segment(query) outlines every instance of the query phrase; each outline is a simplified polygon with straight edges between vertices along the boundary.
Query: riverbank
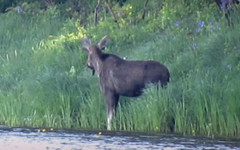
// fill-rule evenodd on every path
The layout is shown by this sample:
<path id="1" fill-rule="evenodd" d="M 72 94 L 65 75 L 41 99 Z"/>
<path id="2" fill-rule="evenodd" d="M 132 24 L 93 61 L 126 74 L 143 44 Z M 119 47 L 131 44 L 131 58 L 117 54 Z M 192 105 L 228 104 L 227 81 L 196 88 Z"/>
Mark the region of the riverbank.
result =
<path id="1" fill-rule="evenodd" d="M 133 134 L 118 132 L 104 132 L 100 135 L 98 132 L 86 131 L 78 131 L 60 130 L 48 132 L 42 132 L 40 133 L 30 129 L 24 128 L 20 128 L 22 129 L 4 130 L 0 129 L 1 134 L 0 137 L 0 145 L 2 149 L 9 149 L 13 150 L 22 149 L 61 149 L 101 149 L 140 149 L 202 149 L 238 149 L 240 146 L 238 141 L 231 140 L 225 139 L 214 139 L 198 137 L 185 137 L 179 135 L 169 134 L 145 134 L 137 133 Z M 36 147 L 36 144 L 40 146 Z"/>
<path id="2" fill-rule="evenodd" d="M 158 132 L 165 133 L 179 133 L 185 135 L 222 136 L 240 138 L 240 95 L 239 91 L 240 83 L 239 73 L 240 68 L 239 15 L 232 13 L 234 27 L 229 27 L 225 18 L 220 15 L 217 7 L 213 4 L 202 7 L 196 6 L 199 11 L 198 15 L 194 13 L 186 14 L 179 9 L 170 7 L 171 2 L 160 11 L 152 1 L 148 6 L 148 16 L 143 20 L 139 20 L 139 15 L 142 11 L 142 5 L 133 2 L 126 2 L 122 8 L 116 4 L 112 8 L 117 12 L 122 12 L 126 16 L 119 16 L 118 23 L 114 23 L 110 14 L 101 10 L 98 26 L 94 26 L 93 20 L 94 14 L 89 12 L 86 18 L 79 13 L 76 17 L 68 5 L 57 5 L 43 9 L 35 3 L 21 4 L 0 15 L 0 124 L 11 126 L 19 126 L 44 128 L 87 129 L 97 130 L 106 129 L 105 103 L 99 88 L 98 80 L 86 66 L 87 55 L 82 51 L 81 39 L 86 36 L 93 38 L 93 41 L 97 41 L 107 33 L 110 37 L 110 41 L 105 51 L 132 60 L 158 60 L 169 68 L 171 76 L 171 80 L 167 88 L 158 90 L 152 86 L 146 90 L 140 98 L 121 98 L 116 117 L 113 121 L 113 130 L 122 131 Z M 186 5 L 180 2 L 179 7 Z M 174 13 L 174 9 L 179 10 Z"/>

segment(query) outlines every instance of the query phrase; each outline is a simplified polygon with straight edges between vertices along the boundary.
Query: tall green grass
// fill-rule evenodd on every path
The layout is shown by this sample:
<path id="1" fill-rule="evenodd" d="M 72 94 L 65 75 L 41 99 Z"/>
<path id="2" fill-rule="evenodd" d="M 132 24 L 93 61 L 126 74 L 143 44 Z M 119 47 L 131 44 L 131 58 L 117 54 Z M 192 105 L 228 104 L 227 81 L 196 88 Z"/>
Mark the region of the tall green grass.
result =
<path id="1" fill-rule="evenodd" d="M 239 91 L 240 81 L 239 77 L 240 65 L 240 48 L 238 31 L 240 24 L 236 19 L 234 28 L 227 26 L 223 18 L 213 24 L 206 21 L 200 32 L 197 31 L 199 20 L 190 18 L 187 23 L 181 21 L 181 26 L 176 26 L 174 22 L 163 29 L 158 29 L 159 25 L 155 23 L 162 20 L 156 16 L 156 20 L 130 24 L 123 20 L 118 25 L 106 16 L 97 27 L 87 24 L 85 28 L 79 26 L 79 20 L 66 18 L 54 7 L 36 14 L 10 12 L 0 15 L 1 20 L 0 27 L 0 124 L 11 126 L 68 128 L 95 129 L 106 129 L 106 110 L 103 96 L 99 89 L 98 77 L 91 75 L 91 71 L 85 67 L 87 55 L 82 52 L 80 39 L 87 35 L 92 37 L 95 42 L 107 33 L 112 37 L 106 52 L 117 54 L 122 57 L 127 56 L 129 60 L 138 59 L 159 61 L 169 68 L 171 75 L 171 80 L 166 89 L 157 89 L 153 84 L 148 87 L 140 98 L 121 98 L 117 113 L 113 121 L 113 129 L 125 131 L 168 132 L 173 132 L 191 135 L 226 136 L 239 137 L 240 121 L 240 96 Z"/>

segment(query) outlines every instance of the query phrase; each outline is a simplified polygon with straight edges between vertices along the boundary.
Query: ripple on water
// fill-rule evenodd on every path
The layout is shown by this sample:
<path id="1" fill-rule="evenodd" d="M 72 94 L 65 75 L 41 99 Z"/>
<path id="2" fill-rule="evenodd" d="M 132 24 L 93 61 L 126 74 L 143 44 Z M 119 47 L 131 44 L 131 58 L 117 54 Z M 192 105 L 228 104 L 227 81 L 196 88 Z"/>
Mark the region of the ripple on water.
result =
<path id="1" fill-rule="evenodd" d="M 87 150 L 98 149 L 113 149 L 117 150 L 124 149 L 162 149 L 164 150 L 185 149 L 240 149 L 240 141 L 226 140 L 203 138 L 185 137 L 177 135 L 145 134 L 130 134 L 118 132 L 101 132 L 101 135 L 97 132 L 75 131 L 61 131 L 41 132 L 37 132 L 37 130 L 26 129 L 16 128 L 17 129 L 0 130 L 0 146 L 1 150 L 17 150 L 21 149 L 30 150 L 45 150 L 43 149 L 52 150 L 77 150 L 82 149 Z"/>

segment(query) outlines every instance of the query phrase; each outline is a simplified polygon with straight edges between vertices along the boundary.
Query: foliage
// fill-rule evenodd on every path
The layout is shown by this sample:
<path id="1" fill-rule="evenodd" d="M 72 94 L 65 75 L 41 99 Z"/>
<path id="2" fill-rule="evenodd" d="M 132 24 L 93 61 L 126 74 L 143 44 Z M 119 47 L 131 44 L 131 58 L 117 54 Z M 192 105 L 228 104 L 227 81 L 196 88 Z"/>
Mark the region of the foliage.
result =
<path id="1" fill-rule="evenodd" d="M 104 10 L 99 11 L 99 23 L 96 27 L 93 24 L 96 1 L 56 1 L 53 5 L 43 7 L 43 3 L 28 1 L 20 1 L 10 10 L 0 15 L 1 20 L 0 27 L 0 124 L 11 126 L 46 127 L 63 128 L 106 129 L 106 117 L 104 100 L 98 86 L 98 79 L 85 67 L 86 55 L 82 51 L 80 40 L 86 36 L 91 37 L 94 43 L 108 33 L 111 40 L 105 52 L 118 54 L 120 57 L 127 56 L 129 60 L 139 59 L 160 61 L 169 68 L 171 75 L 171 81 L 166 89 L 157 90 L 153 85 L 146 89 L 143 95 L 136 99 L 122 97 L 113 124 L 114 130 L 135 131 L 143 131 L 174 132 L 193 135 L 222 136 L 231 136 L 239 138 L 240 118 L 239 88 L 240 84 L 239 76 L 240 66 L 239 36 L 238 31 L 240 25 L 237 11 L 231 13 L 234 28 L 227 26 L 227 21 L 218 11 L 217 6 L 212 2 L 197 0 L 190 3 L 184 0 L 177 1 L 150 1 L 146 8 L 147 12 L 145 20 L 141 19 L 144 0 L 138 1 L 125 1 L 121 7 L 117 1 L 111 1 L 114 13 L 117 14 L 117 23 L 115 23 L 108 12 Z"/>

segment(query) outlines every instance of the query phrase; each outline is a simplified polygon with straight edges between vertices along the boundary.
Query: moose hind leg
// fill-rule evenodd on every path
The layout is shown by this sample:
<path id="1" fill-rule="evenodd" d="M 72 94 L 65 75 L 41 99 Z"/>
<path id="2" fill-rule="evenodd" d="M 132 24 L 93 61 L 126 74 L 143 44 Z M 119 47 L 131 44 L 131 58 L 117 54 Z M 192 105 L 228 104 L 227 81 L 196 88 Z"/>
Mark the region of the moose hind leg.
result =
<path id="1" fill-rule="evenodd" d="M 111 125 L 112 119 L 115 114 L 116 108 L 118 103 L 119 97 L 119 95 L 111 93 L 108 93 L 105 98 L 107 107 L 107 130 L 111 130 L 113 128 L 111 128 L 112 126 Z"/>

